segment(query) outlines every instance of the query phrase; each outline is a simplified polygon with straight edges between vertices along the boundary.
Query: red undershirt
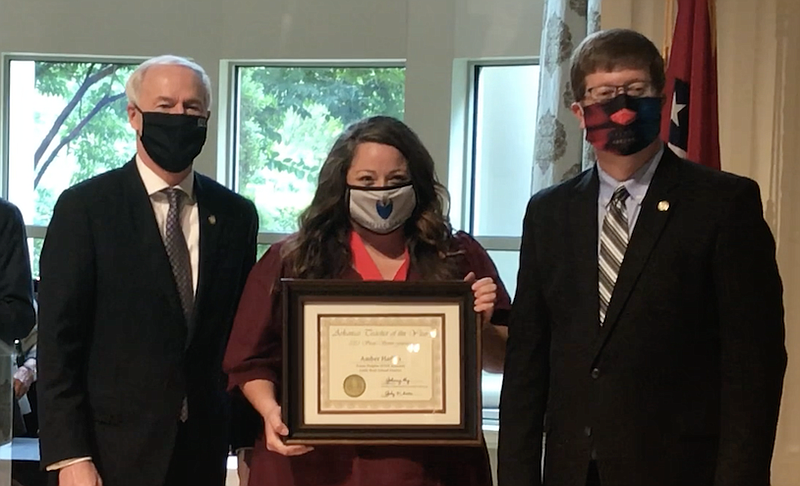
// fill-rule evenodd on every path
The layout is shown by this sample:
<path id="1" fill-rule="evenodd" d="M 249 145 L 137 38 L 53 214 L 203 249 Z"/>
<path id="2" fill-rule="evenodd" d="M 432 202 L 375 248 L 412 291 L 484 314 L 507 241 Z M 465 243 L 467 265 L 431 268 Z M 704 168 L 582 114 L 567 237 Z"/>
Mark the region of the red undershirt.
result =
<path id="1" fill-rule="evenodd" d="M 363 241 L 359 234 L 355 231 L 350 231 L 350 245 L 352 253 L 352 265 L 365 281 L 372 280 L 386 280 L 381 274 L 377 266 L 372 258 L 369 254 Z M 406 281 L 409 267 L 409 255 L 407 247 L 403 255 L 403 262 L 399 269 L 391 280 L 396 281 Z"/>

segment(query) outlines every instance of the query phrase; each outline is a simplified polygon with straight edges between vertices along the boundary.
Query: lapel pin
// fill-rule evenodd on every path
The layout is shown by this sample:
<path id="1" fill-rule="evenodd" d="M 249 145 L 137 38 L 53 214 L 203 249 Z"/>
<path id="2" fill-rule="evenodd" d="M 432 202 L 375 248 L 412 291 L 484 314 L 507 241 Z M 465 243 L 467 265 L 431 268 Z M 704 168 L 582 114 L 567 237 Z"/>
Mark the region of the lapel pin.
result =
<path id="1" fill-rule="evenodd" d="M 669 202 L 665 200 L 663 200 L 658 203 L 657 208 L 659 211 L 664 212 L 668 211 L 670 206 Z"/>
<path id="2" fill-rule="evenodd" d="M 208 222 L 212 225 L 215 225 L 217 221 L 216 217 L 214 215 L 210 215 L 208 218 Z"/>

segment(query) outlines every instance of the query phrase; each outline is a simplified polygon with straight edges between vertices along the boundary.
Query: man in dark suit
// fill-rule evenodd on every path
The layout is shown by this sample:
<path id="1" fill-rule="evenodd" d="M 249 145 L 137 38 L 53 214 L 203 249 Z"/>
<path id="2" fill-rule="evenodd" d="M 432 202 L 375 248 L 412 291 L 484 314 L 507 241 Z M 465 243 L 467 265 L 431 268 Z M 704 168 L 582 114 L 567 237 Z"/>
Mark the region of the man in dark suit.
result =
<path id="1" fill-rule="evenodd" d="M 4 341 L 8 346 L 13 346 L 14 340 L 24 338 L 31 330 L 35 321 L 33 302 L 33 289 L 27 239 L 24 221 L 18 208 L 4 199 L 0 198 L 0 340 Z"/>
<path id="2" fill-rule="evenodd" d="M 658 139 L 664 84 L 663 62 L 657 49 L 647 38 L 630 30 L 610 30 L 587 37 L 573 55 L 571 81 L 575 96 L 573 108 L 597 154 L 597 166 L 574 178 L 535 195 L 528 205 L 523 231 L 517 292 L 512 312 L 500 411 L 499 486 L 585 486 L 767 486 L 786 361 L 781 283 L 775 259 L 775 243 L 763 216 L 757 183 L 680 159 Z M 545 437 L 544 473 L 541 469 L 543 433 Z"/>
<path id="3" fill-rule="evenodd" d="M 211 94 L 209 78 L 200 66 L 179 57 L 164 56 L 142 63 L 127 82 L 129 120 L 137 135 L 137 156 L 128 164 L 66 190 L 57 202 L 41 256 L 39 343 L 39 389 L 41 459 L 44 467 L 57 472 L 60 485 L 150 486 L 195 485 L 223 486 L 225 480 L 230 407 L 220 363 L 243 285 L 256 257 L 257 215 L 253 204 L 191 168 L 205 141 Z"/>
<path id="4" fill-rule="evenodd" d="M 8 350 L 14 349 L 14 341 L 23 339 L 31 330 L 35 322 L 35 313 L 33 303 L 33 287 L 27 240 L 24 220 L 18 208 L 4 199 L 0 198 L 0 339 L 8 346 Z M 22 364 L 31 365 L 23 359 L 18 361 L 19 368 L 14 371 L 13 382 L 14 397 L 13 406 L 13 431 L 15 436 L 25 432 L 25 424 L 22 410 L 18 401 L 20 399 L 27 405 L 27 398 L 22 398 L 34 374 Z"/>

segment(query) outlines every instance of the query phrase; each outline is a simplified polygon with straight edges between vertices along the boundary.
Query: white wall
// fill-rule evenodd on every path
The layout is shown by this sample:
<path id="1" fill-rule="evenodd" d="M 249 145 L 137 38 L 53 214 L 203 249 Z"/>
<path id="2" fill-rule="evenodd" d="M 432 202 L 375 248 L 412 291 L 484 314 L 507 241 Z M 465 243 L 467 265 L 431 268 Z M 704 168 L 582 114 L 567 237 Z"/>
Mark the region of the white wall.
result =
<path id="1" fill-rule="evenodd" d="M 218 0 L 205 0 L 197 3 L 214 3 L 218 4 L 219 18 L 207 26 L 209 30 L 220 29 L 221 43 L 219 55 L 224 58 L 279 59 L 335 59 L 348 58 L 371 59 L 401 59 L 405 57 L 407 32 L 407 2 L 390 0 L 353 0 L 341 1 L 319 0 Z"/>
<path id="2" fill-rule="evenodd" d="M 542 0 L 456 0 L 456 30 L 455 34 L 456 58 L 493 58 L 538 56 L 540 47 L 542 18 L 544 9 Z"/>

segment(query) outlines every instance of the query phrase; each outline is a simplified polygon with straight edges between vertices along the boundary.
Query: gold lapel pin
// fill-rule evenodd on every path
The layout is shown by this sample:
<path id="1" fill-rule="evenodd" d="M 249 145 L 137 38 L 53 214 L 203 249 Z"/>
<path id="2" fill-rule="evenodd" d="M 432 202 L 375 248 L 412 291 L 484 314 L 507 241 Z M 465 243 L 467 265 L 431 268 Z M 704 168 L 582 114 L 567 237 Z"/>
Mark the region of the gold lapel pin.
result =
<path id="1" fill-rule="evenodd" d="M 670 205 L 669 201 L 663 200 L 658 203 L 657 208 L 660 212 L 665 212 L 669 210 Z"/>
<path id="2" fill-rule="evenodd" d="M 208 220 L 211 225 L 215 225 L 217 221 L 216 217 L 214 215 L 210 215 L 208 218 Z"/>

